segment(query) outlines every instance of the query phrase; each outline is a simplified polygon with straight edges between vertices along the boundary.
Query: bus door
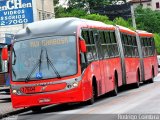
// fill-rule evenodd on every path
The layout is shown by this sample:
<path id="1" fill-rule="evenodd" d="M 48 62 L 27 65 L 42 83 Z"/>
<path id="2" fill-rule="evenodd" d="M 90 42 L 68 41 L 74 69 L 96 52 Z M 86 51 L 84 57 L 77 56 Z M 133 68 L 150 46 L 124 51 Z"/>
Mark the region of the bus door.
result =
<path id="1" fill-rule="evenodd" d="M 100 70 L 101 79 L 98 84 L 99 91 L 98 89 L 99 93 L 100 94 L 104 94 L 106 91 L 106 81 L 105 80 L 106 76 L 104 75 L 107 75 L 103 72 L 105 72 L 104 67 L 104 54 L 102 48 L 101 42 L 103 38 L 102 37 L 100 34 L 100 31 L 94 31 L 94 39 L 96 47 L 96 49 L 98 57 L 99 66 Z"/>

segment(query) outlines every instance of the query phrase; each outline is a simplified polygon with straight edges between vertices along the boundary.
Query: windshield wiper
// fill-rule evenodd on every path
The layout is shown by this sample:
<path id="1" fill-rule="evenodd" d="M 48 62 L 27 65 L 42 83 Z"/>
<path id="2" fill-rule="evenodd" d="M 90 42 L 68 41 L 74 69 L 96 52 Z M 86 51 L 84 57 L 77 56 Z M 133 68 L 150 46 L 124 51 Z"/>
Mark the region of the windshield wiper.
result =
<path id="1" fill-rule="evenodd" d="M 13 48 L 14 60 L 12 64 L 13 65 L 15 65 L 16 61 L 16 54 L 14 48 Z"/>
<path id="2" fill-rule="evenodd" d="M 31 75 L 35 72 L 38 67 L 39 67 L 39 73 L 41 69 L 42 57 L 43 49 L 41 47 L 41 51 L 39 59 L 35 65 L 32 70 L 28 75 L 25 80 L 26 83 L 29 79 L 30 79 Z"/>
<path id="3" fill-rule="evenodd" d="M 50 59 L 49 60 L 47 49 L 45 47 L 46 52 L 46 56 L 48 69 L 49 69 L 49 64 L 57 76 L 57 78 L 59 78 L 60 80 L 61 77 L 59 73 L 55 67 Z"/>
<path id="4" fill-rule="evenodd" d="M 13 46 L 12 50 L 13 48 L 13 53 L 12 53 L 14 56 L 14 60 L 12 64 L 13 65 L 15 65 L 16 61 L 16 54 Z M 12 71 L 15 78 L 16 78 L 16 74 L 14 69 L 12 65 L 11 69 L 12 67 Z M 11 59 L 12 59 L 12 58 L 11 57 Z"/>
<path id="5" fill-rule="evenodd" d="M 13 68 L 12 66 L 12 70 L 13 74 L 15 77 L 16 79 L 16 74 L 14 69 Z"/>

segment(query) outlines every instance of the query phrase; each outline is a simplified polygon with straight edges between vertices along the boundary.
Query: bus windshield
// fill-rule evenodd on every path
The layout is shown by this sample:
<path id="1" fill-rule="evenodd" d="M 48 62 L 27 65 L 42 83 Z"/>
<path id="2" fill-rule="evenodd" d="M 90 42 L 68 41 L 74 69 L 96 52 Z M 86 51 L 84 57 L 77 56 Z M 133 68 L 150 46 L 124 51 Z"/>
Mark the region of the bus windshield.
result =
<path id="1" fill-rule="evenodd" d="M 76 47 L 76 37 L 74 36 L 56 36 L 52 37 L 49 37 L 32 39 L 28 40 L 19 41 L 14 43 L 12 53 L 12 80 L 15 81 L 24 81 L 27 79 L 28 81 L 33 80 L 37 80 L 54 78 L 58 78 L 73 75 L 77 73 L 77 68 Z"/>

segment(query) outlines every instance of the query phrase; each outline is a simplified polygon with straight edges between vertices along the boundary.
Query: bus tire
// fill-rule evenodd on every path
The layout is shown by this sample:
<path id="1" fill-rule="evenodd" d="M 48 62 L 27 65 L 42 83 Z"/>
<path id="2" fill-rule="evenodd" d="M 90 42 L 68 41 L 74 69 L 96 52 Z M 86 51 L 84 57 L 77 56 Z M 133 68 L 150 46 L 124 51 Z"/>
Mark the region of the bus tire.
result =
<path id="1" fill-rule="evenodd" d="M 41 112 L 41 107 L 39 106 L 35 107 L 33 107 L 31 108 L 32 112 L 37 113 Z"/>
<path id="2" fill-rule="evenodd" d="M 137 75 L 137 80 L 135 84 L 134 83 L 134 88 L 139 88 L 140 86 L 140 74 L 139 69 Z"/>
<path id="3" fill-rule="evenodd" d="M 90 98 L 87 102 L 88 105 L 90 105 L 94 104 L 95 100 L 95 99 L 97 96 L 97 88 L 96 79 L 93 79 L 92 84 L 92 95 L 91 100 Z"/>
<path id="4" fill-rule="evenodd" d="M 118 92 L 118 75 L 116 71 L 114 79 L 114 90 L 112 92 L 112 96 L 117 96 Z"/>
<path id="5" fill-rule="evenodd" d="M 154 72 L 154 68 L 152 66 L 152 77 L 149 81 L 149 83 L 154 83 L 154 79 L 155 75 Z"/>

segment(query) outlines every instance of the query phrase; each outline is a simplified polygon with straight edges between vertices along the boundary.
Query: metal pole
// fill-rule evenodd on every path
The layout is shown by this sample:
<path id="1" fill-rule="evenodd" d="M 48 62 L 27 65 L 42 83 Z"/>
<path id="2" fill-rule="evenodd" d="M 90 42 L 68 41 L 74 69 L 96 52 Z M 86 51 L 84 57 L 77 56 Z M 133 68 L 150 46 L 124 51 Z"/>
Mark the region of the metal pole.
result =
<path id="1" fill-rule="evenodd" d="M 142 7 L 142 1 L 140 0 L 140 4 Z"/>
<path id="2" fill-rule="evenodd" d="M 42 6 L 42 20 L 46 19 L 45 18 L 44 7 L 44 0 L 41 0 Z"/>
<path id="3" fill-rule="evenodd" d="M 133 5 L 131 5 L 131 10 L 132 22 L 134 28 L 136 29 L 136 24 L 134 11 Z"/>

